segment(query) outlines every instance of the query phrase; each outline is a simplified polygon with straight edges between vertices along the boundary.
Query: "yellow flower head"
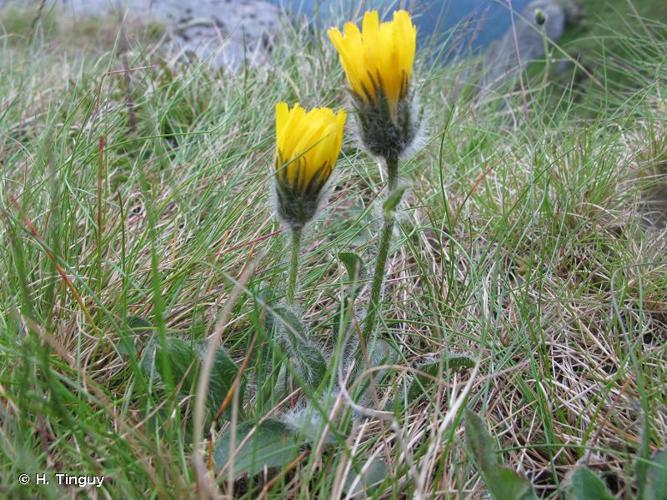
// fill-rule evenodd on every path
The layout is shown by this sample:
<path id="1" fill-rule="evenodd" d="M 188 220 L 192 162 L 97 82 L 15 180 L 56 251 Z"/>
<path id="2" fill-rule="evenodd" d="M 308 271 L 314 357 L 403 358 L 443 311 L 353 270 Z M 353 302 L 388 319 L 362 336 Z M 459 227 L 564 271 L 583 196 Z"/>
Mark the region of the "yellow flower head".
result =
<path id="1" fill-rule="evenodd" d="M 338 53 L 352 91 L 367 104 L 375 104 L 378 98 L 378 91 L 383 92 L 394 115 L 399 101 L 407 95 L 412 72 L 416 47 L 416 28 L 412 22 L 409 13 L 403 10 L 394 12 L 393 21 L 380 23 L 377 11 L 365 12 L 361 33 L 355 23 L 345 23 L 343 35 L 337 28 L 328 29 L 328 35 Z"/>
<path id="2" fill-rule="evenodd" d="M 331 175 L 341 149 L 346 113 L 342 110 L 337 113 L 328 108 L 315 108 L 309 111 L 296 104 L 291 110 L 285 102 L 276 104 L 276 189 L 279 215 L 291 226 L 301 227 L 313 217 L 320 203 L 322 189 Z"/>

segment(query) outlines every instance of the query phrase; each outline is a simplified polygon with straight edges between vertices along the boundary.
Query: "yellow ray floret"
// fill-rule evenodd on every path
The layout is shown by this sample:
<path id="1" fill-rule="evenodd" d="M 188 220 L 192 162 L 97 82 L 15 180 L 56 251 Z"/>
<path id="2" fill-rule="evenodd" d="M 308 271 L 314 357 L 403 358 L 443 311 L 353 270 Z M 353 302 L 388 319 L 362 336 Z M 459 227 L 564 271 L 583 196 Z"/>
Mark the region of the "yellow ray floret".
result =
<path id="1" fill-rule="evenodd" d="M 395 11 L 392 21 L 379 23 L 378 11 L 365 12 L 361 33 L 355 23 L 345 23 L 343 34 L 336 28 L 328 29 L 328 35 L 338 53 L 349 84 L 354 93 L 368 103 L 376 102 L 378 88 L 382 90 L 387 98 L 391 108 L 395 111 L 398 101 L 406 95 L 412 72 L 416 47 L 416 28 L 412 22 L 409 13 L 403 10 Z"/>
<path id="2" fill-rule="evenodd" d="M 312 187 L 318 190 L 330 177 L 341 149 L 346 113 L 342 110 L 337 113 L 328 108 L 314 108 L 308 112 L 297 103 L 291 110 L 285 102 L 276 104 L 276 166 L 279 179 L 295 191 L 304 192 Z M 316 186 L 310 185 L 314 178 Z"/>

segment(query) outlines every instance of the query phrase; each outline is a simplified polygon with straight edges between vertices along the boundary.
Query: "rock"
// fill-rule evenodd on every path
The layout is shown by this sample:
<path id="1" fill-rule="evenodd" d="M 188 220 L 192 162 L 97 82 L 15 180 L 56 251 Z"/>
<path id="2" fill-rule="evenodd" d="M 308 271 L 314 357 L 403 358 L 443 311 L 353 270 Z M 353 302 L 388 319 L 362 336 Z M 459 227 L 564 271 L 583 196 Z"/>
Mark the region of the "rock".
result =
<path id="1" fill-rule="evenodd" d="M 570 25 L 576 24 L 582 15 L 582 9 L 575 0 L 534 0 L 518 15 L 514 17 L 514 29 L 510 29 L 501 39 L 490 47 L 486 57 L 486 74 L 482 84 L 482 89 L 487 90 L 497 87 L 514 78 L 530 61 L 542 58 L 545 54 L 545 46 L 560 39 Z"/>
<path id="2" fill-rule="evenodd" d="M 269 62 L 274 39 L 282 22 L 280 9 L 261 0 L 201 0 L 197 5 L 197 9 L 188 10 L 173 20 L 172 39 L 175 48 L 183 53 L 192 53 L 201 59 L 208 61 L 218 68 L 223 67 L 235 70 L 242 68 L 245 62 L 255 66 Z"/>
<path id="3" fill-rule="evenodd" d="M 269 62 L 273 41 L 283 21 L 281 11 L 275 6 L 263 0 L 47 0 L 47 6 L 59 8 L 65 15 L 91 17 L 126 14 L 147 22 L 156 21 L 166 24 L 171 39 L 170 48 L 178 55 L 194 55 L 216 67 L 237 70 L 246 62 L 253 65 Z M 0 7 L 8 5 L 25 5 L 25 0 L 0 0 Z M 42 0 L 31 0 L 30 4 L 37 8 Z"/>

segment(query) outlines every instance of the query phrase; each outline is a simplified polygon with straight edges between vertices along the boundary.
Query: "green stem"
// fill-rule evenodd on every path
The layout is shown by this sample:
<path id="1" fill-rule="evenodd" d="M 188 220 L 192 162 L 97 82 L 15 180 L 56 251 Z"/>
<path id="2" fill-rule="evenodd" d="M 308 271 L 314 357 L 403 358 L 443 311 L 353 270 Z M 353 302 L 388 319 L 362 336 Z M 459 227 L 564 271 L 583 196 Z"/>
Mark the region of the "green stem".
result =
<path id="1" fill-rule="evenodd" d="M 365 342 L 369 341 L 375 327 L 377 313 L 380 307 L 380 303 L 386 265 L 386 261 L 388 257 L 394 223 L 394 210 L 384 212 L 384 219 L 379 249 L 375 265 L 368 311 L 365 321 L 363 333 L 363 338 Z M 388 173 L 388 194 L 391 195 L 397 187 L 398 183 L 398 158 L 386 158 Z"/>
<path id="2" fill-rule="evenodd" d="M 292 229 L 291 254 L 287 295 L 287 300 L 288 304 L 293 305 L 295 302 L 297 283 L 297 276 L 301 244 L 302 230 L 300 229 Z"/>

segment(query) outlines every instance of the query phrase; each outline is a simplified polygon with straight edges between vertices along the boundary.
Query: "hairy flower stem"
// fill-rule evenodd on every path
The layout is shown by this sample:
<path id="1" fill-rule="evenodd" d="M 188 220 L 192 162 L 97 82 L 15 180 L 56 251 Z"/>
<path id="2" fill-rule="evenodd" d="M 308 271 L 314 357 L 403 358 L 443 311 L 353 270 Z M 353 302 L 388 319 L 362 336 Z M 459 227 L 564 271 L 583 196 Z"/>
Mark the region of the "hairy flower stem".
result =
<path id="1" fill-rule="evenodd" d="M 291 254 L 287 294 L 287 303 L 292 306 L 295 302 L 296 291 L 297 285 L 297 275 L 301 245 L 302 229 L 295 229 L 291 231 Z"/>
<path id="2" fill-rule="evenodd" d="M 371 293 L 368 312 L 365 321 L 363 333 L 363 340 L 367 343 L 371 339 L 375 326 L 376 316 L 379 309 L 386 265 L 386 261 L 388 257 L 394 222 L 394 209 L 384 211 L 384 219 L 380 244 L 376 261 L 372 283 Z M 388 174 L 388 195 L 390 196 L 394 192 L 398 185 L 398 158 L 386 158 Z"/>

